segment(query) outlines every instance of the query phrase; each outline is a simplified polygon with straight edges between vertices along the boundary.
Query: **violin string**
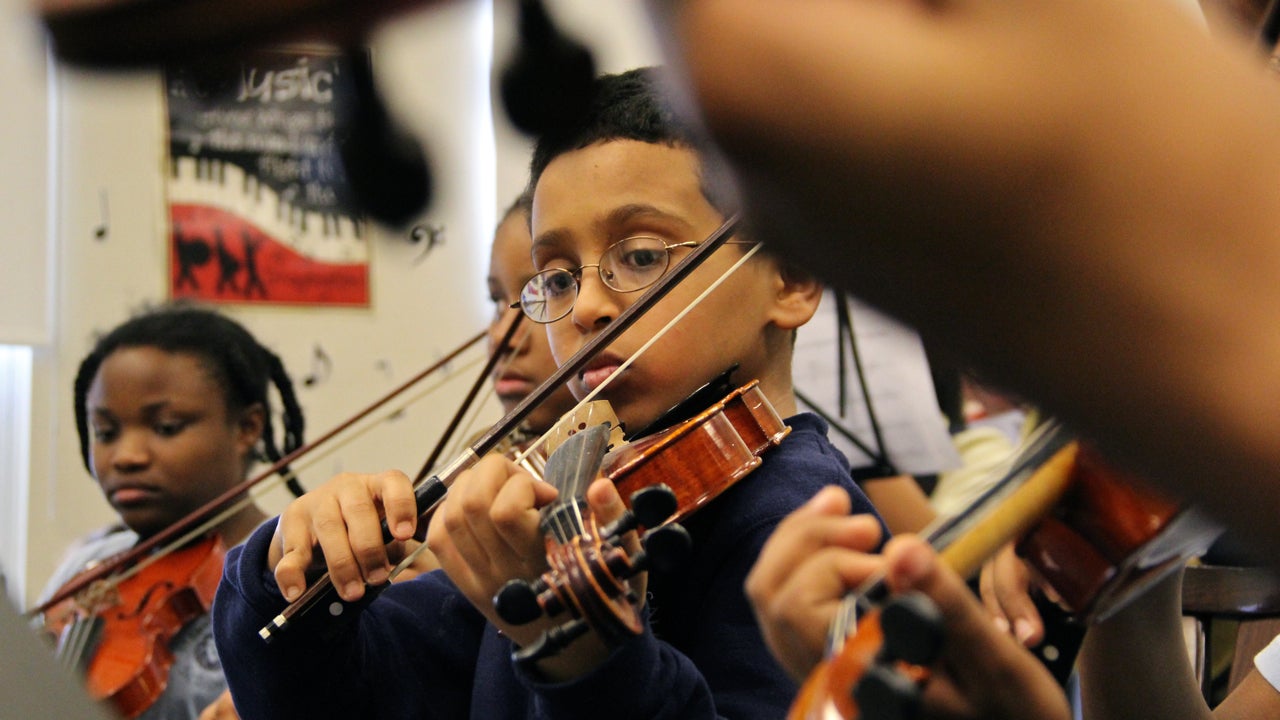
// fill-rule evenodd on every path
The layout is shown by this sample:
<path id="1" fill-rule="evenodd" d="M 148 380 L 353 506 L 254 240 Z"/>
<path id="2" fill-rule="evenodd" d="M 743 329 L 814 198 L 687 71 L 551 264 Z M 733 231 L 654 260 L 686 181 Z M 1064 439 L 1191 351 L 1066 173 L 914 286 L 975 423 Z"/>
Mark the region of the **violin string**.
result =
<path id="1" fill-rule="evenodd" d="M 654 344 L 703 301 L 708 295 L 722 284 L 764 246 L 757 242 L 751 249 L 744 253 L 742 257 L 723 273 L 679 312 L 628 358 L 623 362 L 593 390 L 586 395 L 566 416 L 571 416 L 601 393 L 619 375 L 628 368 Z M 518 460 L 542 446 L 563 421 L 563 418 L 541 436 L 516 459 Z"/>
<path id="2" fill-rule="evenodd" d="M 84 651 L 84 631 L 83 626 L 87 623 L 84 618 L 78 616 L 69 623 L 58 643 L 56 657 L 63 668 L 69 670 L 73 669 Z"/>
<path id="3" fill-rule="evenodd" d="M 388 578 L 388 582 L 394 582 L 399 575 L 413 565 L 416 561 L 428 548 L 425 541 L 420 543 L 401 560 L 391 571 Z"/>
<path id="4" fill-rule="evenodd" d="M 568 530 L 572 533 L 568 537 L 580 537 L 584 535 L 586 528 L 586 521 L 583 515 L 583 506 L 586 502 L 579 502 L 580 498 L 585 499 L 585 493 L 586 487 L 590 480 L 594 480 L 597 468 L 592 468 L 592 472 L 588 473 L 584 472 L 582 466 L 587 458 L 579 456 L 578 465 L 572 476 L 573 482 L 569 494 L 569 501 L 572 514 L 573 526 Z M 588 416 L 582 423 L 589 426 L 591 422 L 594 406 L 588 406 Z"/>
<path id="5" fill-rule="evenodd" d="M 78 616 L 73 620 L 68 629 L 68 636 L 65 649 L 61 645 L 58 649 L 58 657 L 63 666 L 69 671 L 76 671 L 83 668 L 97 636 L 100 623 L 98 617 L 90 617 Z"/>

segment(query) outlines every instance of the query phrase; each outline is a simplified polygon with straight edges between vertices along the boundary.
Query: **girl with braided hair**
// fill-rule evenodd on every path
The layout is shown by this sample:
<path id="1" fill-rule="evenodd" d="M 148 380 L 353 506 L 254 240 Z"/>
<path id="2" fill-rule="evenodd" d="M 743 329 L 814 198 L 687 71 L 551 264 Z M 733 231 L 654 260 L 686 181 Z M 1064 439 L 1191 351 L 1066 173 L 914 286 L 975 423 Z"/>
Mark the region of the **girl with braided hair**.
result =
<path id="1" fill-rule="evenodd" d="M 129 320 L 100 338 L 80 366 L 74 385 L 76 419 L 82 459 L 122 523 L 94 534 L 73 549 L 48 584 L 45 597 L 92 564 L 122 552 L 180 520 L 244 480 L 256 460 L 275 461 L 303 443 L 303 416 L 281 361 L 239 324 L 216 312 L 187 304 L 164 305 Z M 211 633 L 209 615 L 204 614 L 187 623 L 168 646 L 176 658 L 169 671 L 167 688 L 140 718 L 194 719 L 226 689 Z M 268 516 L 251 501 L 219 522 L 210 532 L 218 534 L 226 548 L 238 543 Z M 283 408 L 279 443 L 274 434 L 268 388 L 275 386 Z M 291 480 L 293 492 L 301 495 L 302 489 Z"/>

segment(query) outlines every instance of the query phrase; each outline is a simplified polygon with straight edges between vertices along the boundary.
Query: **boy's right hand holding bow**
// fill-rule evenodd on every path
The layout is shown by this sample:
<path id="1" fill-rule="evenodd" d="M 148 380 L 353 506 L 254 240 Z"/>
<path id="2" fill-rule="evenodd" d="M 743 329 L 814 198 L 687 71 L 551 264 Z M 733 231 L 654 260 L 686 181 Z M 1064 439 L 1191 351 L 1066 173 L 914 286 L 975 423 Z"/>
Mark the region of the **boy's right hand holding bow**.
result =
<path id="1" fill-rule="evenodd" d="M 416 534 L 418 517 L 412 483 L 404 473 L 396 470 L 372 474 L 342 473 L 292 502 L 280 516 L 268 556 L 268 564 L 274 571 L 277 583 L 285 599 L 292 603 L 308 586 L 308 576 L 322 568 L 327 569 L 339 595 L 346 601 L 355 601 L 363 596 L 366 584 L 378 585 L 388 581 L 393 564 L 382 536 L 381 523 L 384 515 L 396 541 L 410 540 Z"/>
<path id="2" fill-rule="evenodd" d="M 501 620 L 491 598 L 512 578 L 532 580 L 547 570 L 546 548 L 538 511 L 559 497 L 555 487 L 536 479 L 506 458 L 491 454 L 457 476 L 426 530 L 427 545 L 451 580 L 478 611 L 520 647 L 536 641 L 543 631 L 567 618 L 545 619 L 516 627 Z M 294 601 L 306 587 L 308 575 L 326 565 L 340 597 L 351 602 L 363 596 L 366 584 L 377 585 L 387 581 L 395 559 L 382 540 L 381 521 L 384 514 L 395 540 L 404 542 L 421 532 L 410 478 L 397 470 L 373 474 L 342 473 L 290 504 L 281 515 L 268 557 L 285 600 Z M 603 660 L 608 653 L 594 635 L 576 641 L 566 652 L 538 663 L 539 672 L 551 679 L 567 679 L 582 674 Z M 602 525 L 616 519 L 626 508 L 612 482 L 596 480 L 587 491 L 588 506 Z"/>

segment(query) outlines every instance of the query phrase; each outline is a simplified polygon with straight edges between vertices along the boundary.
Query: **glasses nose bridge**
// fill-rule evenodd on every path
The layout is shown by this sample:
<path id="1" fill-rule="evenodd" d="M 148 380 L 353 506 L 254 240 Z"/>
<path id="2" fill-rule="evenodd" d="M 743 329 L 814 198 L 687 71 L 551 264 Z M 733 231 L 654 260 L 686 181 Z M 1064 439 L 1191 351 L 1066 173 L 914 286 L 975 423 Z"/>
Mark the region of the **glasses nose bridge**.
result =
<path id="1" fill-rule="evenodd" d="M 575 298 L 582 293 L 582 288 L 584 279 L 587 275 L 586 270 L 593 268 L 597 271 L 595 274 L 604 285 L 611 290 L 617 290 L 612 279 L 615 274 L 606 267 L 606 257 L 601 257 L 599 261 L 595 263 L 583 264 L 571 273 L 575 281 L 576 289 Z"/>
<path id="2" fill-rule="evenodd" d="M 606 258 L 602 257 L 599 262 L 581 265 L 574 275 L 576 292 L 566 315 L 573 318 L 575 323 L 587 327 L 595 327 L 603 318 L 615 316 L 619 310 L 615 294 L 620 291 L 610 279 Z M 594 276 L 599 282 L 599 287 L 589 288 L 586 283 L 587 271 L 592 268 L 596 269 Z"/>

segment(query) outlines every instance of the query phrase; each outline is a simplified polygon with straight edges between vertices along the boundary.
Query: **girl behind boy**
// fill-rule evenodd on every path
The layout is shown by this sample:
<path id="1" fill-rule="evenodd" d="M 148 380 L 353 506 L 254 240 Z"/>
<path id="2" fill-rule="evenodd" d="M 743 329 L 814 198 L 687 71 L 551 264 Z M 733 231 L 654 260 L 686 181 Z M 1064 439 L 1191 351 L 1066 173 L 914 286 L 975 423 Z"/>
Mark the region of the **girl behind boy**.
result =
<path id="1" fill-rule="evenodd" d="M 80 366 L 74 385 L 76 419 L 82 460 L 121 522 L 91 535 L 70 551 L 47 585 L 44 598 L 91 565 L 122 552 L 171 525 L 244 480 L 256 459 L 275 460 L 302 444 L 303 417 L 282 362 L 239 324 L 213 311 L 186 305 L 172 305 L 151 310 L 122 324 L 98 340 Z M 140 718 L 193 719 L 225 690 L 225 681 L 213 642 L 208 613 L 188 622 L 168 644 L 176 659 L 168 671 L 168 686 Z M 267 516 L 250 502 L 209 531 L 219 535 L 225 548 L 236 544 Z M 272 428 L 268 385 L 275 385 L 283 406 L 283 436 L 278 447 Z"/>

